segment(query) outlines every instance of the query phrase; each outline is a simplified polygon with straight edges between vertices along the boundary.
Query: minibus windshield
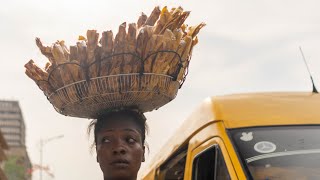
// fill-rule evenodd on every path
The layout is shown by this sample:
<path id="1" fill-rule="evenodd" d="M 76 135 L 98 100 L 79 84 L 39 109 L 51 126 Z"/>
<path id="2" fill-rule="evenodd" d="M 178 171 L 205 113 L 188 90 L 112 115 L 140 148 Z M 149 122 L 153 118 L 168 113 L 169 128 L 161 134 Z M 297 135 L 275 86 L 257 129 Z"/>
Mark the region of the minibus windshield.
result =
<path id="1" fill-rule="evenodd" d="M 283 126 L 279 127 L 244 128 L 229 130 L 233 143 L 250 177 L 258 180 L 270 180 L 293 179 L 313 180 L 320 179 L 320 126 Z"/>

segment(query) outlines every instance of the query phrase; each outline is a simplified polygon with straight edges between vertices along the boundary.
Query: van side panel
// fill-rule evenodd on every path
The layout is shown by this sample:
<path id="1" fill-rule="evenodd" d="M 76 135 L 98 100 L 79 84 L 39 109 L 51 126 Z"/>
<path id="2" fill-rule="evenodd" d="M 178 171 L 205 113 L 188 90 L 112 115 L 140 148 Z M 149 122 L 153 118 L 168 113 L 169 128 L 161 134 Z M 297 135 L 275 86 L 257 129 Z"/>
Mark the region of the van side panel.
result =
<path id="1" fill-rule="evenodd" d="M 142 180 L 154 180 L 155 178 L 155 169 L 152 169 L 149 173 L 142 178 Z"/>

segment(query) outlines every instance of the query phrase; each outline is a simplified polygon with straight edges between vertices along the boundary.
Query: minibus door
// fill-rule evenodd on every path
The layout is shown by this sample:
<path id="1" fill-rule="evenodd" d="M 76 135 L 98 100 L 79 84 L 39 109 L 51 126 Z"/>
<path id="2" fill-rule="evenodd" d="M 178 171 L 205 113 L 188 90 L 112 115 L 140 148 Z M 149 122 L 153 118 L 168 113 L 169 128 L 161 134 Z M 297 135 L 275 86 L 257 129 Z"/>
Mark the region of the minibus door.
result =
<path id="1" fill-rule="evenodd" d="M 237 180 L 238 178 L 232 164 L 226 149 L 222 140 L 218 137 L 214 137 L 204 142 L 191 151 L 191 163 L 188 164 L 192 167 L 187 169 L 191 170 L 185 179 L 186 180 Z"/>

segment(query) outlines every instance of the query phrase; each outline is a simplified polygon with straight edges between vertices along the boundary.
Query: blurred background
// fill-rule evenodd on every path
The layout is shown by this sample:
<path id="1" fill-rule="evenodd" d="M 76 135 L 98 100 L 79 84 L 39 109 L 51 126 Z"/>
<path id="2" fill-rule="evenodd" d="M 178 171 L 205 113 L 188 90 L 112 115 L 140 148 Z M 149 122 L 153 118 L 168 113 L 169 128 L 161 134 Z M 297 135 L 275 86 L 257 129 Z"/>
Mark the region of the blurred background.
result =
<path id="1" fill-rule="evenodd" d="M 169 1 L 151 0 L 147 1 L 139 0 L 67 0 L 32 0 L 26 1 L 18 0 L 2 1 L 0 9 L 0 78 L 1 82 L 0 95 L 0 108 L 13 108 L 11 113 L 16 115 L 18 124 L 21 150 L 25 160 L 30 160 L 30 167 L 33 163 L 34 169 L 32 176 L 33 180 L 40 179 L 39 168 L 43 168 L 43 179 L 79 180 L 96 179 L 102 179 L 102 174 L 96 161 L 95 153 L 90 150 L 91 141 L 86 132 L 90 120 L 63 116 L 57 113 L 35 83 L 24 74 L 24 64 L 31 59 L 43 68 L 47 60 L 40 52 L 35 43 L 35 37 L 40 37 L 45 44 L 50 44 L 58 40 L 65 40 L 67 46 L 76 44 L 79 35 L 85 35 L 87 29 L 96 29 L 100 33 L 107 30 L 117 31 L 119 25 L 123 22 L 136 22 L 142 11 L 149 15 L 155 6 L 182 7 L 186 10 L 190 10 L 191 14 L 185 22 L 190 25 L 195 25 L 204 21 L 207 25 L 199 34 L 199 44 L 194 48 L 188 76 L 186 81 L 175 100 L 158 110 L 146 113 L 150 130 L 147 140 L 150 150 L 146 155 L 146 161 L 141 168 L 145 168 L 152 157 L 188 116 L 206 97 L 219 95 L 252 92 L 281 91 L 312 91 L 312 85 L 306 68 L 299 50 L 301 45 L 308 62 L 316 84 L 319 85 L 320 75 L 320 21 L 320 1 L 314 0 L 258 0 L 226 0 L 222 1 L 214 0 L 181 1 L 175 0 Z"/>

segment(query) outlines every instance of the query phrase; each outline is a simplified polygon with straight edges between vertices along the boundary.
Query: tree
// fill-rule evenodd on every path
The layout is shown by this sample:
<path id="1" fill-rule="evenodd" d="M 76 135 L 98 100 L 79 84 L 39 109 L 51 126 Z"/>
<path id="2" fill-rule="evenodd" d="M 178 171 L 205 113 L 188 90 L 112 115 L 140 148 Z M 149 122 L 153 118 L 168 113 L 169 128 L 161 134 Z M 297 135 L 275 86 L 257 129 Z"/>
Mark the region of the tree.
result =
<path id="1" fill-rule="evenodd" d="M 22 157 L 14 156 L 9 156 L 7 161 L 5 161 L 4 166 L 4 171 L 6 175 L 9 180 L 24 180 L 26 176 L 26 172 L 27 172 L 25 167 L 24 166 L 24 161 Z"/>

